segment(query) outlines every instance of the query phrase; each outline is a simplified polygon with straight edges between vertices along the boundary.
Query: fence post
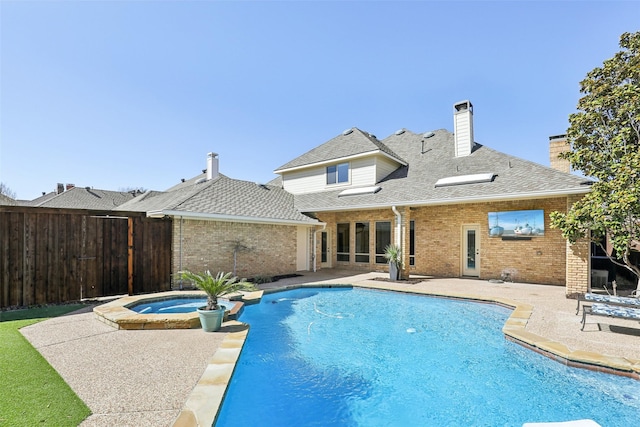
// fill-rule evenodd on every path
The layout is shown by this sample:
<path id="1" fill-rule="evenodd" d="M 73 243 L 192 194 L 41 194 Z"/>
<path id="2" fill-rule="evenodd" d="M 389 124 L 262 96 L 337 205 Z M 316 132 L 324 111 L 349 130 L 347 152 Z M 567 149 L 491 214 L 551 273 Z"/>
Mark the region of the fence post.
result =
<path id="1" fill-rule="evenodd" d="M 134 223 L 133 222 L 133 217 L 129 216 L 128 219 L 128 295 L 133 295 L 133 267 L 134 259 L 133 261 L 134 250 L 133 227 Z"/>

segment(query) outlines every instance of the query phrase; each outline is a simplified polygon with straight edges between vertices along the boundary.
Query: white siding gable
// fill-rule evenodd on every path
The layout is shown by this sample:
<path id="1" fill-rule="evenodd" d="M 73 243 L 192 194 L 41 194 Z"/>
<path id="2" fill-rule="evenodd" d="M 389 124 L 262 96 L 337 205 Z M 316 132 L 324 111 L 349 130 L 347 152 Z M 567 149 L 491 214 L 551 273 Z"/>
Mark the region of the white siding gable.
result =
<path id="1" fill-rule="evenodd" d="M 396 162 L 386 157 L 378 157 L 376 165 L 376 176 L 375 183 L 379 182 L 390 174 L 397 169 L 400 165 Z"/>
<path id="2" fill-rule="evenodd" d="M 385 156 L 374 155 L 349 160 L 349 181 L 346 183 L 342 183 L 327 185 L 326 169 L 329 164 L 324 164 L 320 166 L 311 166 L 308 168 L 282 173 L 283 188 L 287 191 L 293 194 L 300 194 L 317 192 L 354 187 L 370 186 L 375 184 L 388 175 L 401 165 Z M 344 163 L 344 161 L 338 161 L 333 164 Z"/>

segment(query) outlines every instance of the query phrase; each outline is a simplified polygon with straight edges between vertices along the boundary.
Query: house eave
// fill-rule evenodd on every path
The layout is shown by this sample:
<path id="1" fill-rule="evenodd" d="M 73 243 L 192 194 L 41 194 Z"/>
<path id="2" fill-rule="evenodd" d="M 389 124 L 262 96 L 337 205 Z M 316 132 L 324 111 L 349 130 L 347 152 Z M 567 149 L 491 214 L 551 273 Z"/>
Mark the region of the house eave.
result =
<path id="1" fill-rule="evenodd" d="M 321 227 L 324 223 L 314 220 L 316 222 L 273 218 L 268 218 L 230 215 L 209 213 L 193 212 L 170 210 L 160 210 L 156 211 L 151 211 L 147 212 L 147 217 L 154 218 L 162 218 L 167 216 L 172 217 L 178 217 L 186 219 L 206 220 L 211 221 L 233 222 L 280 225 L 285 225 L 306 226 L 311 227 L 320 225 Z"/>
<path id="2" fill-rule="evenodd" d="M 481 203 L 500 202 L 512 200 L 517 200 L 538 199 L 560 197 L 572 195 L 581 195 L 590 192 L 590 187 L 578 190 L 574 188 L 551 191 L 546 191 L 519 193 L 493 195 L 469 197 L 435 199 L 423 200 L 400 201 L 372 204 L 364 204 L 351 207 L 322 207 L 302 210 L 301 212 L 320 212 L 343 211 L 368 210 L 374 209 L 389 208 L 393 205 L 398 207 L 403 206 L 417 207 L 424 206 L 433 206 L 454 204 Z"/>
<path id="3" fill-rule="evenodd" d="M 390 159 L 394 161 L 403 166 L 405 166 L 408 164 L 402 160 L 390 155 L 382 150 L 375 150 L 367 152 L 348 156 L 341 157 L 313 163 L 309 163 L 304 165 L 287 168 L 279 169 L 275 170 L 273 173 L 280 174 L 297 171 L 314 167 L 318 167 L 365 157 L 368 157 L 374 155 L 381 155 Z"/>

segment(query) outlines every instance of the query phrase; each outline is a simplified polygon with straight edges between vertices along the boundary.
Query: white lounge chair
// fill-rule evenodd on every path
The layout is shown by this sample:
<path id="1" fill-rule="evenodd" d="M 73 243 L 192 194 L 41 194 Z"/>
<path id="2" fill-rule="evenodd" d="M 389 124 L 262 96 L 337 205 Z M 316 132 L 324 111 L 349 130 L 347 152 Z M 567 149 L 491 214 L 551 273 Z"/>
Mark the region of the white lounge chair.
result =
<path id="1" fill-rule="evenodd" d="M 632 297 L 624 297 L 612 295 L 607 295 L 591 293 L 587 293 L 578 298 L 576 316 L 579 312 L 580 308 L 580 303 L 590 302 L 594 302 L 605 303 L 610 305 L 629 306 L 635 308 L 640 308 L 640 298 Z"/>
<path id="2" fill-rule="evenodd" d="M 591 315 L 608 317 L 632 320 L 640 320 L 640 308 L 632 308 L 628 306 L 618 306 L 596 303 L 591 306 L 584 306 L 583 309 L 582 325 L 581 330 L 583 330 L 586 322 L 586 315 Z"/>

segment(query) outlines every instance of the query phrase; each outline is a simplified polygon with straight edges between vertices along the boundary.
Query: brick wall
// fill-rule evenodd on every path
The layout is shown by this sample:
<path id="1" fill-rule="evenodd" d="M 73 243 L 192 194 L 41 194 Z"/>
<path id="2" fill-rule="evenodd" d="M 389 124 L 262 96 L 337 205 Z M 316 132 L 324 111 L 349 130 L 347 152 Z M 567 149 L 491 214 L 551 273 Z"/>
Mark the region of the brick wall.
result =
<path id="1" fill-rule="evenodd" d="M 404 251 L 408 256 L 408 220 L 415 220 L 415 265 L 410 268 L 409 273 L 448 277 L 458 277 L 462 275 L 462 224 L 478 224 L 480 231 L 480 279 L 500 278 L 504 269 L 515 270 L 515 281 L 557 285 L 565 285 L 567 278 L 567 245 L 559 230 L 550 228 L 549 215 L 551 211 L 567 211 L 567 197 L 554 198 L 488 203 L 466 204 L 409 208 L 400 208 L 407 231 Z M 356 212 L 337 212 L 329 214 L 318 214 L 319 220 L 325 222 L 332 236 L 332 266 L 368 271 L 387 271 L 387 265 L 375 264 L 375 221 L 392 221 L 392 243 L 394 243 L 395 217 L 391 209 L 381 209 Z M 534 237 L 529 240 L 505 240 L 489 237 L 488 213 L 498 211 L 529 210 L 542 209 L 545 215 L 545 237 Z M 370 263 L 358 263 L 354 261 L 355 234 L 352 226 L 350 236 L 351 257 L 349 262 L 337 262 L 335 255 L 336 224 L 344 222 L 354 223 L 358 221 L 370 221 Z M 576 263 L 575 268 L 586 274 L 589 270 Z M 572 278 L 578 283 L 585 283 L 581 275 Z"/>
<path id="2" fill-rule="evenodd" d="M 566 135 L 559 135 L 550 137 L 549 151 L 550 157 L 550 167 L 557 170 L 567 173 L 571 173 L 571 166 L 569 161 L 558 157 L 559 154 L 570 150 Z"/>
<path id="3" fill-rule="evenodd" d="M 573 296 L 587 292 L 590 279 L 590 244 L 588 239 L 583 239 L 572 245 L 567 241 L 566 261 L 567 265 L 566 278 L 566 295 Z M 580 198 L 577 196 L 572 196 L 567 198 L 567 210 Z"/>
<path id="4" fill-rule="evenodd" d="M 211 221 L 175 219 L 173 230 L 173 271 L 177 272 L 181 270 L 202 271 L 209 269 L 213 274 L 219 271 L 231 272 L 234 267 L 234 247 L 238 242 L 247 248 L 237 251 L 237 261 L 236 276 L 241 277 L 252 277 L 258 275 L 273 275 L 294 273 L 296 269 L 297 226 Z"/>
<path id="5" fill-rule="evenodd" d="M 566 255 L 566 243 L 560 231 L 550 228 L 549 217 L 550 212 L 558 210 L 562 211 L 566 210 L 566 198 L 561 198 L 513 201 L 496 203 L 453 205 L 414 209 L 412 218 L 416 220 L 416 268 L 421 267 L 426 274 L 449 277 L 457 277 L 461 275 L 462 239 L 462 224 L 478 224 L 480 231 L 480 279 L 499 279 L 503 271 L 508 270 L 515 274 L 515 281 L 559 285 L 565 285 Z M 505 240 L 489 237 L 488 213 L 491 212 L 541 209 L 545 212 L 544 237 L 533 237 L 529 240 Z"/>

